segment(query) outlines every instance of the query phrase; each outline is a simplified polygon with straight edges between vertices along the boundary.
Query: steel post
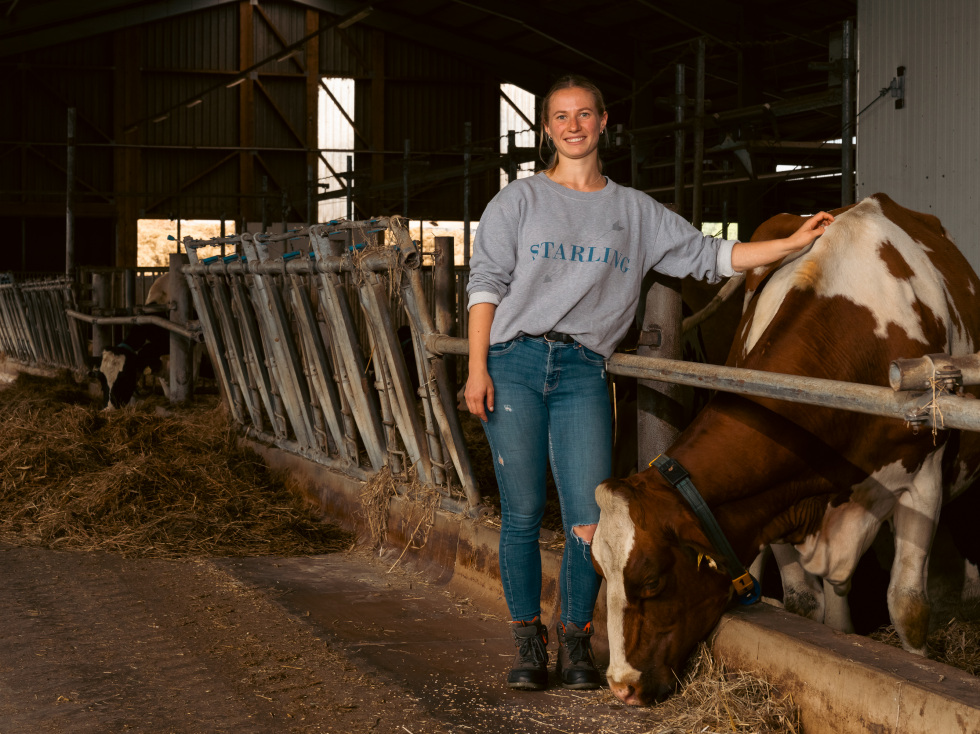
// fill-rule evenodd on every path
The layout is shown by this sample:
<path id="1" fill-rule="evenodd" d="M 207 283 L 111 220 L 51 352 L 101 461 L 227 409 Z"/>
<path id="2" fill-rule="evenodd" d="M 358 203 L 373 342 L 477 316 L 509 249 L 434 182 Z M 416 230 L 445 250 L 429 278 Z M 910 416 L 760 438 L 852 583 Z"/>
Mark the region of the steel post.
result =
<path id="1" fill-rule="evenodd" d="M 76 111 L 75 107 L 69 107 L 67 115 L 67 155 L 66 174 L 67 178 L 66 191 L 66 241 L 65 260 L 66 276 L 73 277 L 75 268 L 75 224 L 74 199 L 76 156 L 75 140 L 76 136 Z"/>
<path id="2" fill-rule="evenodd" d="M 841 206 L 847 206 L 854 203 L 854 156 L 852 140 L 856 132 L 856 121 L 854 99 L 853 22 L 849 19 L 844 21 L 842 37 L 843 52 L 842 57 L 842 76 L 841 99 L 842 121 L 841 160 Z"/>
<path id="3" fill-rule="evenodd" d="M 676 130 L 674 136 L 675 145 L 674 182 L 674 201 L 675 211 L 682 216 L 684 211 L 684 165 L 685 143 L 685 129 L 679 126 Z M 675 122 L 680 126 L 684 122 L 686 105 L 685 84 L 685 67 L 684 63 L 678 63 L 675 68 Z"/>
<path id="4" fill-rule="evenodd" d="M 194 344 L 172 331 L 170 337 L 170 354 L 169 399 L 172 404 L 179 404 L 189 400 L 193 392 L 193 360 Z M 191 317 L 191 293 L 187 282 L 181 270 L 182 266 L 188 262 L 188 255 L 181 253 L 171 253 L 169 260 L 170 267 L 169 286 L 171 303 L 170 319 L 185 326 Z"/>

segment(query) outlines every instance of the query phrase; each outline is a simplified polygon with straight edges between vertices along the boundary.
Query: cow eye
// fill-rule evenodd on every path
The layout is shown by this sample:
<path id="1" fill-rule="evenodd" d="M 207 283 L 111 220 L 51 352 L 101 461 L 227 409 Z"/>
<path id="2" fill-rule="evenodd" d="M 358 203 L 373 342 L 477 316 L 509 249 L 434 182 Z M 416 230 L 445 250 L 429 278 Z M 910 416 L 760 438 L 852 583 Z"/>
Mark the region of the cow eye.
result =
<path id="1" fill-rule="evenodd" d="M 660 594 L 664 589 L 667 580 L 665 576 L 650 577 L 644 584 L 641 590 L 640 596 L 643 598 L 652 598 Z"/>

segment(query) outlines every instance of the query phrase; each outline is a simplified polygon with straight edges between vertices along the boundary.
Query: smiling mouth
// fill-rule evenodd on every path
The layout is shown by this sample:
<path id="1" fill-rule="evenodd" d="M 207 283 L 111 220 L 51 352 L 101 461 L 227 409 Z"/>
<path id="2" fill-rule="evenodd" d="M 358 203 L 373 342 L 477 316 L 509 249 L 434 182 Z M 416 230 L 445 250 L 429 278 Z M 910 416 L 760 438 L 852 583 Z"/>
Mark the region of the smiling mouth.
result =
<path id="1" fill-rule="evenodd" d="M 566 142 L 569 143 L 575 143 L 584 141 L 586 139 L 585 136 L 580 136 L 578 137 L 566 138 Z"/>

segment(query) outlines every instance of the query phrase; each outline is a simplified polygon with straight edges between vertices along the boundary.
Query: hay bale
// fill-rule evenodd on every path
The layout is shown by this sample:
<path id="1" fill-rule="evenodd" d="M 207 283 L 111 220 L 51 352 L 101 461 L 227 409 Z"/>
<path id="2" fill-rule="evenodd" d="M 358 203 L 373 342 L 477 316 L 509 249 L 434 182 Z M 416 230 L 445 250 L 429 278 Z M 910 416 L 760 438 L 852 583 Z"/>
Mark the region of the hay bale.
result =
<path id="1" fill-rule="evenodd" d="M 103 413 L 84 389 L 69 382 L 21 375 L 14 384 L 0 391 L 0 540 L 11 544 L 82 550 L 105 550 L 132 557 L 291 555 L 332 552 L 352 545 L 350 534 L 320 521 L 312 507 L 293 495 L 251 450 L 241 445 L 216 399 L 177 410 L 153 410 L 154 405 Z"/>

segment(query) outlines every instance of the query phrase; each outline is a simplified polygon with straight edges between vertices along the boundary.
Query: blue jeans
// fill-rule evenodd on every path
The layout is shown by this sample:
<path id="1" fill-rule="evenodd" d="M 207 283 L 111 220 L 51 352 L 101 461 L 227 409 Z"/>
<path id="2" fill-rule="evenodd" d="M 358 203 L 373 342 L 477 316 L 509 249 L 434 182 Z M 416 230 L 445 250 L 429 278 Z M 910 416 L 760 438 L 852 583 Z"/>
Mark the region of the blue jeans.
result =
<path id="1" fill-rule="evenodd" d="M 494 386 L 494 409 L 484 427 L 490 446 L 500 492 L 502 521 L 499 551 L 500 570 L 505 597 L 513 620 L 529 621 L 540 614 L 542 579 L 539 537 L 546 499 L 546 465 L 549 459 L 558 492 L 565 538 L 560 577 L 561 621 L 583 627 L 590 622 L 601 582 L 592 565 L 590 545 L 573 531 L 575 527 L 597 524 L 600 512 L 594 496 L 596 486 L 611 475 L 612 430 L 611 411 L 603 357 L 577 343 L 548 342 L 538 337 L 523 337 L 489 347 L 488 370 Z"/>

